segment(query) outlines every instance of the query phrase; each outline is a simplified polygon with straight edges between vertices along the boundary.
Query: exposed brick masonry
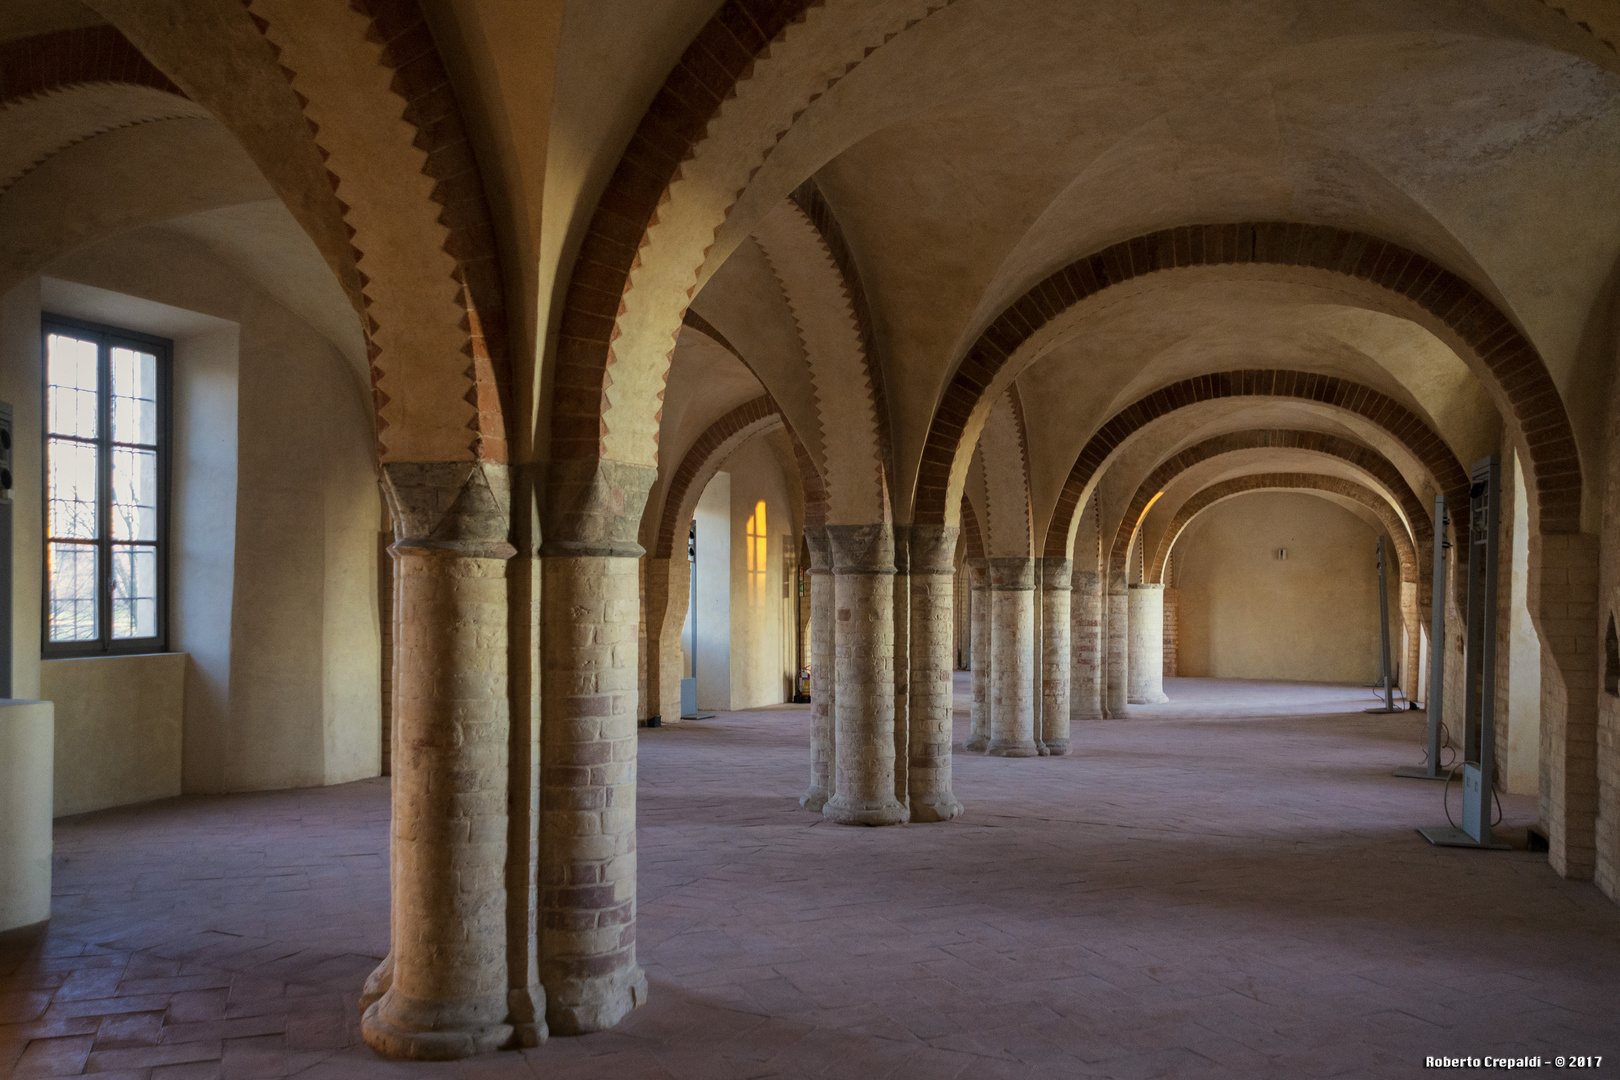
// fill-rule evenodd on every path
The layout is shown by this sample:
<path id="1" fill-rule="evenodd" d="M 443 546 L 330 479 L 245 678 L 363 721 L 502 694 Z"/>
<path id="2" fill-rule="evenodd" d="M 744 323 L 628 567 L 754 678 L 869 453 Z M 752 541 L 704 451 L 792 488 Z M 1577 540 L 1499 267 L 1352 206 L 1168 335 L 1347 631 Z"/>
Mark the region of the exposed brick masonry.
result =
<path id="1" fill-rule="evenodd" d="M 914 521 L 942 524 L 950 473 L 971 415 L 1003 366 L 1039 328 L 1085 299 L 1136 277 L 1183 267 L 1227 265 L 1279 265 L 1325 270 L 1367 281 L 1408 299 L 1455 332 L 1475 353 L 1506 396 L 1528 444 L 1538 503 L 1541 534 L 1578 532 L 1580 520 L 1581 470 L 1573 434 L 1560 396 L 1541 357 L 1506 316 L 1472 285 L 1421 255 L 1376 237 L 1331 227 L 1281 222 L 1192 225 L 1150 233 L 1112 246 L 1062 267 L 1003 310 L 969 349 L 943 395 L 928 435 L 920 468 Z M 1331 378 L 1304 374 L 1288 394 L 1357 409 L 1365 400 L 1338 398 L 1346 389 Z M 1066 487 L 1049 538 L 1065 536 L 1082 484 Z M 1211 396 L 1228 396 L 1237 390 L 1228 377 L 1206 376 Z M 1395 434 L 1421 438 L 1424 432 L 1395 413 L 1389 416 L 1403 425 Z M 1127 417 L 1102 456 L 1140 423 Z M 1082 457 L 1075 470 L 1089 476 L 1096 463 Z"/>

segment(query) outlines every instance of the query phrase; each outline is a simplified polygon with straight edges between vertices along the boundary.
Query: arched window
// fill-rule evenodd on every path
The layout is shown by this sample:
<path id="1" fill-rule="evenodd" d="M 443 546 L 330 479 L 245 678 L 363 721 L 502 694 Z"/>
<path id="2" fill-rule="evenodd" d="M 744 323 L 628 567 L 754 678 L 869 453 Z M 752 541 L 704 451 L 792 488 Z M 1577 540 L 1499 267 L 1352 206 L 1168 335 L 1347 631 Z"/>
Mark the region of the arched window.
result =
<path id="1" fill-rule="evenodd" d="M 764 500 L 759 500 L 756 505 L 754 512 L 747 520 L 745 529 L 746 543 L 746 560 L 750 599 L 764 596 L 766 585 L 766 571 L 768 556 L 767 508 Z"/>

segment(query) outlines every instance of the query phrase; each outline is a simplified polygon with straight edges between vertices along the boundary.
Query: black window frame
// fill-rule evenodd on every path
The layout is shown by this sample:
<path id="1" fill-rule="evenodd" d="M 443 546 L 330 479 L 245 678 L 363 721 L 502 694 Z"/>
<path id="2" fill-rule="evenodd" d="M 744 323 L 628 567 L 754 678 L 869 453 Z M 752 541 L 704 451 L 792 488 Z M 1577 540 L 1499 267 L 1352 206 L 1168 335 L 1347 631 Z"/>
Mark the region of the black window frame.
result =
<path id="1" fill-rule="evenodd" d="M 173 343 L 170 339 L 85 320 L 45 313 L 41 317 L 41 467 L 40 482 L 41 530 L 41 652 L 44 659 L 169 652 L 170 594 L 170 471 L 172 452 L 172 369 Z M 49 337 L 53 332 L 96 343 L 98 351 L 98 435 L 94 441 L 98 459 L 97 508 L 97 638 L 92 640 L 53 642 L 50 636 L 50 549 L 49 462 L 51 434 L 49 407 Z M 155 635 L 141 638 L 112 638 L 112 512 L 111 349 L 122 345 L 156 355 L 157 389 L 156 474 L 157 485 Z"/>

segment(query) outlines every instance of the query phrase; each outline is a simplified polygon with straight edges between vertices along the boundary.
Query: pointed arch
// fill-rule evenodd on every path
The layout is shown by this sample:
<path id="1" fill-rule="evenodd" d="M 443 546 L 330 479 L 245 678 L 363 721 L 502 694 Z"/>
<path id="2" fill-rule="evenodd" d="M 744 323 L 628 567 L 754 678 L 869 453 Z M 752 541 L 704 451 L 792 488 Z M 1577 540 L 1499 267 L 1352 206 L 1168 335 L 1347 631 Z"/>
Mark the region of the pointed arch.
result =
<path id="1" fill-rule="evenodd" d="M 1377 515 L 1395 546 L 1401 581 L 1415 586 L 1418 581 L 1418 558 L 1413 542 L 1396 510 L 1387 498 L 1372 489 L 1341 477 L 1306 473 L 1265 473 L 1243 476 L 1212 484 L 1191 496 L 1177 510 L 1156 547 L 1148 568 L 1146 581 L 1162 584 L 1165 566 L 1179 536 L 1199 514 L 1219 502 L 1252 492 L 1274 490 L 1320 492 L 1340 496 L 1363 505 Z"/>
<path id="2" fill-rule="evenodd" d="M 1375 424 L 1411 452 L 1447 497 L 1448 505 L 1467 506 L 1469 482 L 1467 472 L 1444 441 L 1427 423 L 1396 401 L 1371 388 L 1346 379 L 1287 370 L 1252 370 L 1215 373 L 1171 384 L 1141 398 L 1116 413 L 1098 429 L 1079 454 L 1062 489 L 1045 540 L 1046 557 L 1064 558 L 1075 512 L 1104 464 L 1129 437 L 1155 420 L 1200 402 L 1241 397 L 1277 397 L 1308 401 L 1349 412 Z"/>
<path id="3" fill-rule="evenodd" d="M 1576 533 L 1581 528 L 1582 472 L 1574 436 L 1562 399 L 1540 354 L 1502 311 L 1472 284 L 1433 261 L 1394 242 L 1349 230 L 1286 221 L 1191 225 L 1144 234 L 1076 260 L 1047 277 L 1001 311 L 969 347 L 943 393 L 925 443 L 917 477 L 916 521 L 943 524 L 966 467 L 966 454 L 998 388 L 1012 380 L 1054 338 L 1058 322 L 1083 303 L 1115 287 L 1147 275 L 1216 267 L 1276 267 L 1310 280 L 1359 282 L 1423 323 L 1455 349 L 1490 392 L 1524 446 L 1533 476 L 1534 519 L 1541 534 Z M 1066 489 L 1059 516 L 1070 521 L 1077 493 Z M 1305 375 L 1316 394 L 1337 380 Z"/>
<path id="4" fill-rule="evenodd" d="M 1373 476 L 1394 500 L 1399 512 L 1396 528 L 1409 542 L 1426 548 L 1433 539 L 1433 523 L 1415 493 L 1396 467 L 1383 455 L 1349 439 L 1319 432 L 1285 429 L 1232 432 L 1195 443 L 1164 461 L 1139 485 L 1116 532 L 1110 552 L 1110 570 L 1124 572 L 1133 535 L 1155 494 L 1164 490 L 1177 476 L 1205 460 L 1250 449 L 1301 449 L 1342 460 Z M 1147 581 L 1157 581 L 1161 568 L 1152 572 Z"/>

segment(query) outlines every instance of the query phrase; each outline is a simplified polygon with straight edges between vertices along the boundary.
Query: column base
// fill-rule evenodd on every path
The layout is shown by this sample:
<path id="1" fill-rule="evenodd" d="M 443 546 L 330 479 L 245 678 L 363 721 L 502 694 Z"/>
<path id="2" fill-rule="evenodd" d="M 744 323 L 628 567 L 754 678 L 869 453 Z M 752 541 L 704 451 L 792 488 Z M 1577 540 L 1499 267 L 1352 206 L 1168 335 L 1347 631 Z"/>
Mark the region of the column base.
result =
<path id="1" fill-rule="evenodd" d="M 1068 739 L 1054 739 L 1045 741 L 1045 746 L 1050 756 L 1066 756 L 1070 751 L 1072 742 Z"/>
<path id="2" fill-rule="evenodd" d="M 799 798 L 799 805 L 804 809 L 814 812 L 821 812 L 829 797 L 825 789 L 817 787 L 811 787 Z"/>
<path id="3" fill-rule="evenodd" d="M 822 812 L 828 820 L 841 824 L 852 825 L 883 826 L 904 823 L 908 817 L 907 809 L 895 799 L 880 803 L 854 804 L 835 794 L 824 806 Z"/>
<path id="4" fill-rule="evenodd" d="M 1127 699 L 1127 703 L 1134 705 L 1167 703 L 1170 699 L 1161 691 L 1156 691 L 1137 697 L 1132 697 Z"/>
<path id="5" fill-rule="evenodd" d="M 972 736 L 964 744 L 964 750 L 969 752 L 980 753 L 984 752 L 988 745 L 988 740 L 982 736 Z"/>
<path id="6" fill-rule="evenodd" d="M 647 1001 L 648 987 L 644 970 L 637 965 L 610 975 L 590 979 L 568 980 L 566 985 L 548 989 L 547 1023 L 552 1034 L 564 1036 L 583 1035 L 612 1028 L 630 1012 Z M 570 999 L 566 1002 L 557 999 L 564 996 Z"/>
<path id="7" fill-rule="evenodd" d="M 988 746 L 987 752 L 988 756 L 1011 757 L 1032 757 L 1039 756 L 1039 752 L 1033 741 L 1007 742 L 992 740 Z"/>
<path id="8" fill-rule="evenodd" d="M 952 795 L 947 795 L 925 801 L 912 798 L 910 822 L 917 823 L 936 823 L 950 820 L 962 814 L 965 807 Z"/>
<path id="9" fill-rule="evenodd" d="M 392 985 L 394 970 L 394 958 L 391 951 L 366 979 L 359 1001 L 360 1010 L 363 1014 L 385 995 Z"/>
<path id="10" fill-rule="evenodd" d="M 456 1007 L 443 1002 L 411 1000 L 391 990 L 367 1009 L 362 1017 L 361 1032 L 366 1043 L 382 1057 L 399 1060 L 434 1061 L 456 1060 L 494 1051 L 512 1043 L 514 1029 L 508 1022 L 480 1024 L 475 1020 L 478 1013 L 505 1014 L 504 1002 L 481 1008 L 475 1003 Z M 448 1021 L 445 1014 L 452 1012 L 462 1014 Z"/>
<path id="11" fill-rule="evenodd" d="M 1044 741 L 1037 741 L 1036 746 L 1038 756 L 1050 756 L 1050 750 Z"/>

